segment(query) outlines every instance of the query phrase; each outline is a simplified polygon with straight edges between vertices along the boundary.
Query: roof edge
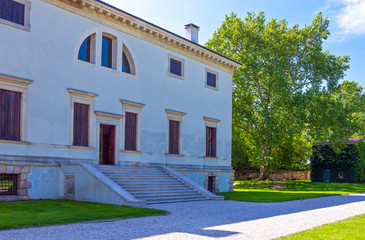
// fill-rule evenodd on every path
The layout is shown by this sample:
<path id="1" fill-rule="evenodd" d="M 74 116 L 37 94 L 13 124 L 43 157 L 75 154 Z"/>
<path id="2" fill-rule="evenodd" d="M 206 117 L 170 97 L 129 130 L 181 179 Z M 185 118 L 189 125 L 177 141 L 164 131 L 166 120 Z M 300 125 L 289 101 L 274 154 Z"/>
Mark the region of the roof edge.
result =
<path id="1" fill-rule="evenodd" d="M 133 15 L 100 0 L 41 0 L 43 1 L 56 6 L 62 8 L 62 3 L 69 5 L 75 10 L 76 9 L 87 11 L 107 19 L 113 23 L 117 23 L 117 24 L 143 33 L 162 42 L 166 43 L 174 47 L 191 53 L 199 57 L 234 71 L 240 68 L 242 64 L 203 46 L 193 42 L 183 37 L 169 31 L 165 29 Z M 71 8 L 66 9 L 71 11 Z"/>

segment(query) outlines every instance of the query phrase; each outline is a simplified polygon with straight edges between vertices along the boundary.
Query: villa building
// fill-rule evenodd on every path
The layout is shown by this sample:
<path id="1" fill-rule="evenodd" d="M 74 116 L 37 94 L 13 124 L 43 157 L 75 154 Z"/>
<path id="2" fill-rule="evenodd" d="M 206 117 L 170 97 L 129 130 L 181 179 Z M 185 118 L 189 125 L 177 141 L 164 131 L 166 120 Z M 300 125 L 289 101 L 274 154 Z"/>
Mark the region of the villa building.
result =
<path id="1" fill-rule="evenodd" d="M 221 192 L 232 191 L 233 175 L 231 164 L 232 75 L 241 65 L 198 44 L 198 27 L 193 24 L 186 24 L 187 38 L 182 37 L 98 0 L 0 0 L 0 200 L 39 199 L 70 199 L 137 206 L 146 203 L 211 199 L 218 199 L 210 192 Z"/>

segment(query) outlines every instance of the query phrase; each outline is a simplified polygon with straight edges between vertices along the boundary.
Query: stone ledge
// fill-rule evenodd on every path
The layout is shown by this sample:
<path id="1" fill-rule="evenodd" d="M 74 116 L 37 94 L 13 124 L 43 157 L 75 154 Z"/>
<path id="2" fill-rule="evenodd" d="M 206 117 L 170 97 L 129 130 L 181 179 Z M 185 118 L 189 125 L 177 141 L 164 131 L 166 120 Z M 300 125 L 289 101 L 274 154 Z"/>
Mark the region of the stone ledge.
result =
<path id="1" fill-rule="evenodd" d="M 1 196 L 0 194 L 0 201 L 14 201 L 25 200 L 29 200 L 30 198 L 29 196 L 25 196 L 13 195 L 5 195 Z"/>

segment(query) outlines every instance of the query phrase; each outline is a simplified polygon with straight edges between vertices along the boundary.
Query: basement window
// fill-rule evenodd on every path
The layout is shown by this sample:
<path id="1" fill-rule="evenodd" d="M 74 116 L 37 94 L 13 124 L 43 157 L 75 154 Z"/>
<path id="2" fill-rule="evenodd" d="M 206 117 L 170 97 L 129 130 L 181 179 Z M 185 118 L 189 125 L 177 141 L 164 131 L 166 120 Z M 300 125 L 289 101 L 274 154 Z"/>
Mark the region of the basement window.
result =
<path id="1" fill-rule="evenodd" d="M 17 174 L 0 174 L 0 195 L 17 195 Z"/>

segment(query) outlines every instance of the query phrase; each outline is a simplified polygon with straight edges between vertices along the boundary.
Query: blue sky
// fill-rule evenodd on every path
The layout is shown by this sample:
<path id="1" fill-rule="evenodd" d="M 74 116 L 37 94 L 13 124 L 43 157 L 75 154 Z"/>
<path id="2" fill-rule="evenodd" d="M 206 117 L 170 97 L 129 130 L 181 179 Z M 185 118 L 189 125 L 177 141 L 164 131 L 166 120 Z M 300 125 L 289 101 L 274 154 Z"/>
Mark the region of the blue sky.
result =
<path id="1" fill-rule="evenodd" d="M 221 24 L 226 14 L 233 12 L 237 13 L 239 17 L 244 18 L 249 11 L 257 12 L 261 11 L 265 12 L 267 19 L 275 18 L 280 19 L 284 18 L 288 20 L 290 24 L 309 25 L 317 13 L 321 11 L 330 21 L 330 28 L 331 35 L 325 43 L 324 48 L 336 55 L 348 55 L 351 57 L 350 68 L 347 72 L 345 79 L 358 82 L 365 87 L 365 0 L 224 0 L 186 0 L 182 1 L 170 0 L 106 0 L 106 2 L 134 15 L 157 25 L 177 34 L 185 37 L 185 33 L 184 24 L 193 23 L 200 26 L 199 38 L 199 42 L 202 46 L 211 37 L 213 33 Z"/>

